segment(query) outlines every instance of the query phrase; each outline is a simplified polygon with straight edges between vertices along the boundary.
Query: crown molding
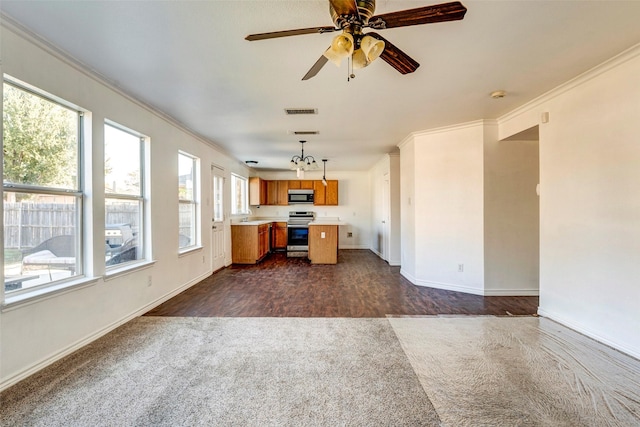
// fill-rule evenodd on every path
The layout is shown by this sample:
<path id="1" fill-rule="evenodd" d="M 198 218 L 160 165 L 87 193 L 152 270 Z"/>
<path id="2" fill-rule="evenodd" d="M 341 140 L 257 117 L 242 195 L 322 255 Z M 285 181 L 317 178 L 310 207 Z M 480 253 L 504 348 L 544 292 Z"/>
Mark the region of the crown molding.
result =
<path id="1" fill-rule="evenodd" d="M 397 146 L 401 148 L 408 143 L 418 137 L 450 132 L 460 130 L 481 126 L 483 127 L 488 126 L 498 126 L 498 121 L 494 119 L 482 119 L 451 125 L 436 128 L 413 132 L 403 139 Z"/>
<path id="2" fill-rule="evenodd" d="M 498 124 L 505 122 L 521 114 L 537 108 L 557 97 L 575 88 L 580 86 L 601 75 L 639 56 L 640 56 L 640 42 L 615 56 L 577 76 L 558 86 L 502 116 L 497 119 Z"/>

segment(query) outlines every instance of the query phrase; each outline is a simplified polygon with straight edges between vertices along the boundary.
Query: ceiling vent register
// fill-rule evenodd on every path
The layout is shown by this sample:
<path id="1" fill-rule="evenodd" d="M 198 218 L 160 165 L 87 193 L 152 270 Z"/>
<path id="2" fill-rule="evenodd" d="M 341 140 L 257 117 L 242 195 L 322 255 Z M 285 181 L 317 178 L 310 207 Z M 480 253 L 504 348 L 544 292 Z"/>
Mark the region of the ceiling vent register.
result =
<path id="1" fill-rule="evenodd" d="M 318 135 L 320 132 L 316 130 L 304 130 L 302 131 L 289 131 L 290 134 L 297 135 Z"/>
<path id="2" fill-rule="evenodd" d="M 318 114 L 318 110 L 313 108 L 286 108 L 284 112 L 288 115 L 309 115 Z"/>

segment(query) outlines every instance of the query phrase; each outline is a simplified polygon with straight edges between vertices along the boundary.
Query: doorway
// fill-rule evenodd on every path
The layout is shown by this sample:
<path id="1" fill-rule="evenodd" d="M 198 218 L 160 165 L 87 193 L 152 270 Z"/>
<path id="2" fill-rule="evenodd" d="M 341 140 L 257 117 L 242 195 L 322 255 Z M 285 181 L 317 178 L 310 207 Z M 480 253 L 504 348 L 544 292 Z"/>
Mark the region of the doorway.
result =
<path id="1" fill-rule="evenodd" d="M 484 213 L 485 295 L 508 295 L 535 296 L 539 294 L 540 224 L 540 202 L 536 189 L 540 181 L 539 138 L 538 125 L 524 131 L 499 141 L 485 143 L 484 174 Z"/>
<path id="2" fill-rule="evenodd" d="M 211 245 L 212 251 L 211 256 L 212 270 L 216 271 L 224 267 L 225 261 L 225 244 L 224 223 L 225 219 L 224 214 L 224 193 L 225 173 L 224 169 L 212 164 L 211 170 L 212 172 L 212 195 L 213 203 L 211 233 Z"/>

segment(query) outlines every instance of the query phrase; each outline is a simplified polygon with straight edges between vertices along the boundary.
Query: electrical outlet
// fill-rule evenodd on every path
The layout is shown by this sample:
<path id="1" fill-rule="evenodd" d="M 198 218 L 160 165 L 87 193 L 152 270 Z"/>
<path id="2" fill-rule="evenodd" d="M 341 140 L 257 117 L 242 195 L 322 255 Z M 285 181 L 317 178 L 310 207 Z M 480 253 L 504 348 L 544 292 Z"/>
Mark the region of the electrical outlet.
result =
<path id="1" fill-rule="evenodd" d="M 326 234 L 325 232 L 321 232 L 321 238 L 324 239 L 326 238 Z"/>
<path id="2" fill-rule="evenodd" d="M 353 237 L 353 233 L 351 232 L 347 232 L 347 236 L 348 238 L 352 238 Z"/>
<path id="3" fill-rule="evenodd" d="M 147 279 L 147 286 L 150 287 L 152 286 L 152 277 L 150 274 Z"/>
<path id="4" fill-rule="evenodd" d="M 458 264 L 458 272 L 463 272 L 464 270 L 464 264 Z"/>

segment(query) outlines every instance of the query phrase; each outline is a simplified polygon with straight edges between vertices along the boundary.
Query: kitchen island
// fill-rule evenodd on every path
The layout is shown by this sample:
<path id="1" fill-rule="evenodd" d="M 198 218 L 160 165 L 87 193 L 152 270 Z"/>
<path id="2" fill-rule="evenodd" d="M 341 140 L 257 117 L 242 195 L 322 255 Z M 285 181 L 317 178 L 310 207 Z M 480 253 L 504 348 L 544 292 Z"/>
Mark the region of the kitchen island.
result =
<path id="1" fill-rule="evenodd" d="M 309 223 L 309 252 L 308 257 L 312 264 L 337 264 L 338 252 L 339 226 L 347 224 L 336 220 L 318 220 Z"/>

